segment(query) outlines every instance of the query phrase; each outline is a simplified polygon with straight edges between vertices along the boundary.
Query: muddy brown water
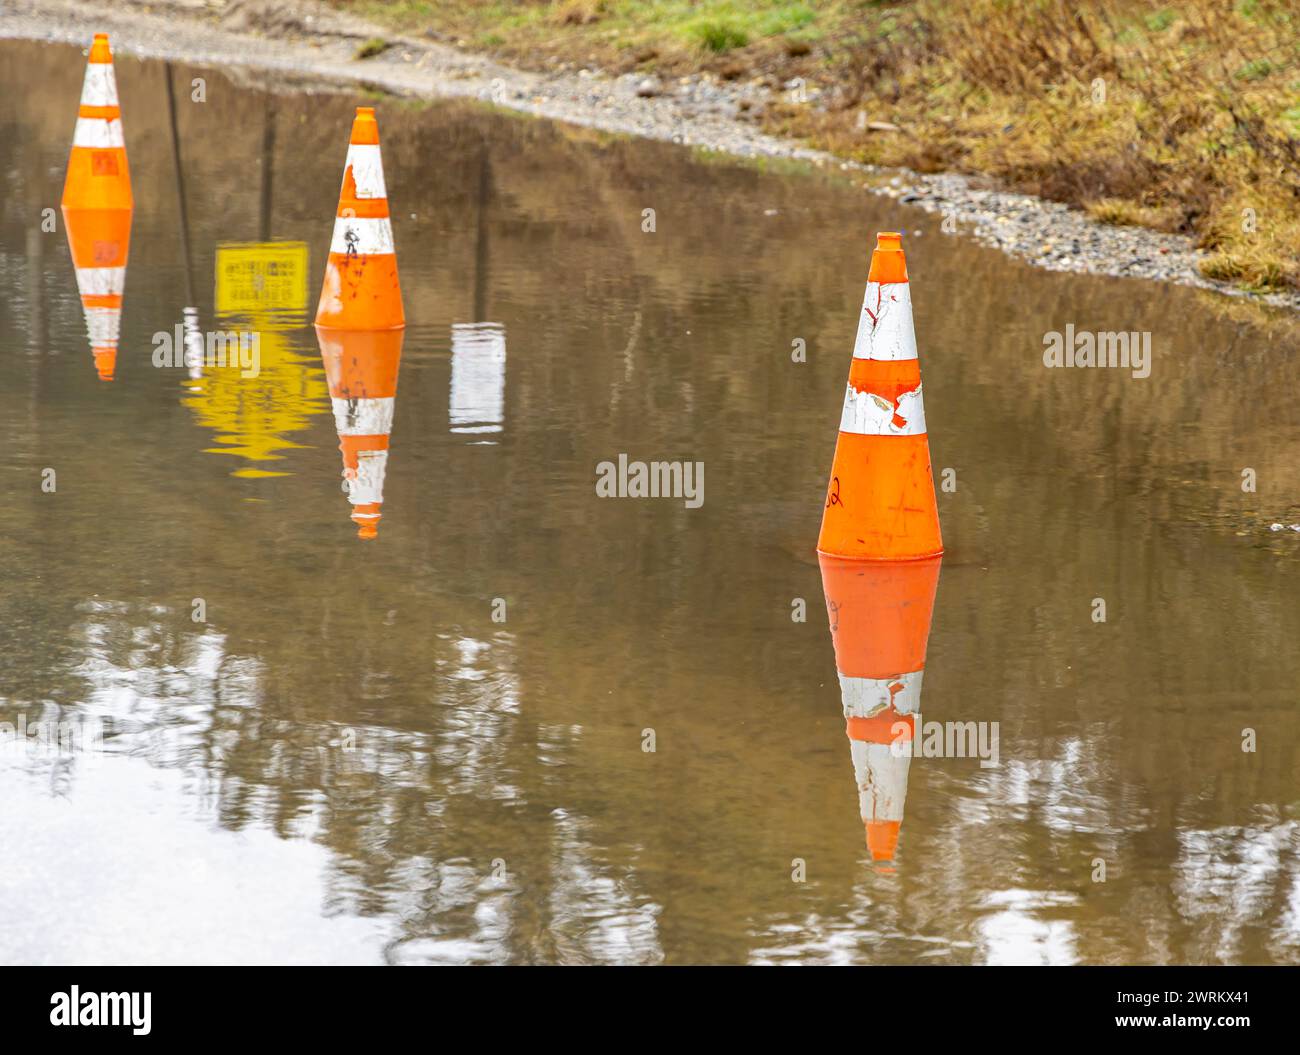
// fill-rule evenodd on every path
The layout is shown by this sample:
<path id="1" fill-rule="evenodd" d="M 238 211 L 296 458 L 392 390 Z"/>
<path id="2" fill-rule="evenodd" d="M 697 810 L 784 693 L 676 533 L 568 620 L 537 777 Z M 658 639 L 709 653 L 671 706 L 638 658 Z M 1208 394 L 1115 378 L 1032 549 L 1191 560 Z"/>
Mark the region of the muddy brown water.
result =
<path id="1" fill-rule="evenodd" d="M 1295 324 L 1223 298 L 1151 284 L 1043 273 L 941 232 L 936 220 L 863 192 L 841 174 L 787 165 L 763 167 L 467 107 L 376 98 L 408 320 L 378 539 L 359 541 L 346 498 L 326 379 L 305 311 L 217 316 L 215 258 L 223 242 L 305 241 L 307 303 L 318 295 L 355 97 L 329 92 L 270 93 L 251 76 L 172 66 L 186 223 L 182 230 L 163 64 L 117 58 L 136 206 L 115 380 L 96 378 L 64 232 L 41 233 L 41 210 L 57 207 L 85 61 L 76 49 L 3 43 L 0 155 L 8 186 L 0 227 L 0 438 L 3 442 L 0 722 L 102 723 L 104 738 L 57 751 L 10 739 L 0 752 L 0 959 L 6 962 L 1255 963 L 1300 961 L 1300 533 L 1269 527 L 1300 522 L 1300 415 Z M 871 242 L 879 228 L 905 231 L 935 473 L 954 469 L 957 490 L 939 493 L 945 544 L 921 702 L 926 720 L 999 723 L 1000 759 L 914 758 L 895 860 L 874 864 L 865 844 L 814 547 Z M 153 334 L 172 331 L 190 305 L 205 327 L 262 327 L 258 377 L 154 368 Z M 597 498 L 596 466 L 619 456 L 704 462 L 705 502 Z M 1043 368 L 1043 333 L 1065 329 L 1151 332 L 1152 374 Z M 206 102 L 190 101 L 193 77 L 206 78 Z"/>

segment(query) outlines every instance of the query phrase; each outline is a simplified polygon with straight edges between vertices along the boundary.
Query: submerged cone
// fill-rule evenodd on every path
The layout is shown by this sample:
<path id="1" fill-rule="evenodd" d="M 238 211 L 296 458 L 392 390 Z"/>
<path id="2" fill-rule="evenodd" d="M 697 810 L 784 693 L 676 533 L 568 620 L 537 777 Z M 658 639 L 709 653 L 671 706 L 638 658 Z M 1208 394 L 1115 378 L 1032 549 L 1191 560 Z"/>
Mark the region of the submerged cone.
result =
<path id="1" fill-rule="evenodd" d="M 858 790 L 860 815 L 873 862 L 891 861 L 895 854 L 904 813 L 908 777 L 920 713 L 921 687 L 941 558 L 902 562 L 868 562 L 821 555 L 819 559 L 841 690 L 842 704 Z"/>
<path id="2" fill-rule="evenodd" d="M 119 337 L 123 295 L 133 213 L 133 200 L 112 57 L 107 34 L 96 34 L 90 50 L 61 202 L 62 211 L 94 361 L 101 380 L 113 380 Z"/>
<path id="3" fill-rule="evenodd" d="M 846 558 L 895 561 L 928 558 L 943 553 L 934 491 L 907 270 L 899 233 L 880 233 L 873 255 L 843 408 L 817 551 Z"/>
<path id="4" fill-rule="evenodd" d="M 374 331 L 404 327 L 405 322 L 376 120 L 373 107 L 358 107 L 354 118 L 323 287 L 315 321 L 317 325 L 335 329 Z"/>

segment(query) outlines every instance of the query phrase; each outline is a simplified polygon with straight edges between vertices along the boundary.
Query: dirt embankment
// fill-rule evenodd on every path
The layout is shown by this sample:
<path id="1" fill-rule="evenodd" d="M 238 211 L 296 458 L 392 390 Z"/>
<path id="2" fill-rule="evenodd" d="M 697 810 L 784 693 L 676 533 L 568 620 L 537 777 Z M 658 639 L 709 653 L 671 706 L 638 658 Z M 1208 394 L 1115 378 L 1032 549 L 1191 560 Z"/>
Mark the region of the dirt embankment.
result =
<path id="1" fill-rule="evenodd" d="M 388 16 L 381 25 L 309 0 L 157 0 L 148 3 L 95 0 L 11 0 L 0 14 L 0 36 L 85 43 L 95 31 L 109 31 L 119 52 L 272 71 L 280 83 L 326 81 L 416 97 L 473 97 L 498 106 L 604 130 L 672 141 L 745 157 L 784 157 L 847 169 L 866 192 L 883 194 L 944 216 L 946 230 L 961 231 L 1050 269 L 1139 277 L 1241 293 L 1240 274 L 1231 282 L 1206 276 L 1206 262 L 1222 254 L 1197 247 L 1203 236 L 1102 222 L 1066 203 L 999 189 L 989 180 L 954 173 L 921 173 L 843 156 L 872 154 L 835 140 L 841 125 L 850 120 L 857 139 L 880 145 L 899 137 L 901 126 L 887 121 L 878 130 L 854 115 L 867 111 L 841 106 L 837 94 L 800 79 L 792 88 L 771 72 L 744 79 L 704 63 L 690 72 L 669 76 L 684 59 L 607 74 L 538 53 L 533 62 L 551 66 L 548 72 L 504 65 L 469 46 L 474 42 L 435 32 L 397 32 Z M 1271 303 L 1300 309 L 1300 292 L 1281 279 L 1271 287 L 1257 282 L 1256 295 Z M 839 154 L 813 148 L 804 140 L 772 134 L 775 127 L 835 145 Z M 1093 207 L 1094 215 L 1110 208 L 1112 221 L 1130 217 L 1117 199 Z M 877 158 L 897 160 L 873 145 Z"/>

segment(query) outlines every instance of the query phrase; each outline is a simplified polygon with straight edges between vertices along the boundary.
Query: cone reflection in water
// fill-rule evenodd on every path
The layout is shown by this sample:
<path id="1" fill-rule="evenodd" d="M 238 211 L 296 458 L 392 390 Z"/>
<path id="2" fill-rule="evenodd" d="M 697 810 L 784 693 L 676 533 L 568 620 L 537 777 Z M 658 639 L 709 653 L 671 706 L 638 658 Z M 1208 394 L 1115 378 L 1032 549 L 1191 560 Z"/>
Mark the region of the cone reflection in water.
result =
<path id="1" fill-rule="evenodd" d="M 907 270 L 899 233 L 880 233 L 872 257 L 818 543 L 818 552 L 849 558 L 880 560 L 914 560 L 942 554 Z"/>
<path id="2" fill-rule="evenodd" d="M 344 489 L 353 508 L 351 518 L 358 526 L 358 538 L 376 539 L 382 512 L 383 492 L 404 330 L 349 331 L 316 327 L 327 379 L 343 461 Z"/>
<path id="3" fill-rule="evenodd" d="M 119 337 L 123 295 L 133 213 L 133 201 L 112 58 L 107 35 L 97 33 L 90 50 L 61 202 L 61 206 L 91 347 L 99 378 L 113 380 Z"/>
<path id="4" fill-rule="evenodd" d="M 376 118 L 372 107 L 357 107 L 352 129 L 324 281 L 315 324 L 333 329 L 376 330 L 399 328 L 405 324 Z"/>
<path id="5" fill-rule="evenodd" d="M 922 678 L 941 558 L 903 562 L 848 560 L 822 554 L 819 558 L 846 723 L 867 843 L 874 862 L 893 860 L 903 818 L 911 759 L 910 748 L 920 716 Z"/>

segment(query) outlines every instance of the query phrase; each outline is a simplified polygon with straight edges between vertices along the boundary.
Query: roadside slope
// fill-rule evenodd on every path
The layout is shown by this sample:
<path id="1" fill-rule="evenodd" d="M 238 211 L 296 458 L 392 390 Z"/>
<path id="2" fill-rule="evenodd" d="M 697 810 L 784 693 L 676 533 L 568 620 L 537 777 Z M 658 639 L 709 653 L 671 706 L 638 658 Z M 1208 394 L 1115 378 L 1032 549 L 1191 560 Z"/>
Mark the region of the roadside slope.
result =
<path id="1" fill-rule="evenodd" d="M 636 73 L 613 78 L 585 70 L 543 73 L 514 69 L 458 47 L 412 37 L 386 36 L 387 47 L 370 58 L 356 58 L 367 42 L 383 34 L 374 24 L 308 2 L 262 4 L 249 0 L 218 11 L 184 0 L 138 5 L 91 0 L 11 0 L 0 14 L 0 37 L 85 43 L 95 31 L 110 32 L 117 51 L 217 66 L 267 71 L 286 86 L 325 82 L 419 98 L 462 97 L 552 119 L 614 132 L 648 137 L 751 158 L 789 158 L 843 169 L 863 188 L 945 216 L 951 231 L 966 230 L 978 240 L 1050 269 L 1147 278 L 1239 294 L 1230 284 L 1205 278 L 1197 267 L 1202 256 L 1188 236 L 1101 224 L 1063 204 L 996 190 L 955 174 L 921 174 L 852 162 L 761 131 L 745 113 L 772 100 L 772 90 L 756 84 L 734 85 L 700 76 L 687 77 L 650 95 Z M 1287 291 L 1261 297 L 1269 303 L 1300 309 L 1300 291 Z"/>

